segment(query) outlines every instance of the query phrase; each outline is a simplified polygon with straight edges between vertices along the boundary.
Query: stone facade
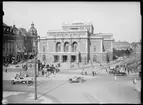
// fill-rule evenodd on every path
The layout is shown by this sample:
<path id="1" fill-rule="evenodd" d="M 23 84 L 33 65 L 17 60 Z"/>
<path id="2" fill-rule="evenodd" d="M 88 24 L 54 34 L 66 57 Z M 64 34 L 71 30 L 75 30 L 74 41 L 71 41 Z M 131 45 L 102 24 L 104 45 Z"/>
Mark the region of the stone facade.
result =
<path id="1" fill-rule="evenodd" d="M 15 43 L 16 36 L 13 31 L 13 28 L 12 27 L 7 25 L 4 23 L 3 24 L 3 63 L 6 63 L 11 61 L 12 56 L 15 56 L 16 54 L 16 46 L 15 48 L 16 45 L 16 41 Z"/>
<path id="2" fill-rule="evenodd" d="M 47 37 L 43 38 L 40 39 L 38 51 L 39 51 L 38 58 L 40 60 L 45 61 L 49 63 L 58 62 L 62 63 L 65 62 L 79 62 L 88 63 L 89 61 L 98 62 L 107 62 L 107 56 L 109 56 L 111 62 L 112 58 L 112 52 L 113 54 L 112 45 L 113 41 L 112 34 L 105 34 L 98 33 L 100 34 L 94 34 L 93 32 L 94 28 L 92 24 L 90 23 L 74 23 L 72 24 L 63 24 L 62 28 L 64 29 L 60 30 L 49 30 L 47 33 Z M 105 50 L 102 49 L 105 47 Z"/>

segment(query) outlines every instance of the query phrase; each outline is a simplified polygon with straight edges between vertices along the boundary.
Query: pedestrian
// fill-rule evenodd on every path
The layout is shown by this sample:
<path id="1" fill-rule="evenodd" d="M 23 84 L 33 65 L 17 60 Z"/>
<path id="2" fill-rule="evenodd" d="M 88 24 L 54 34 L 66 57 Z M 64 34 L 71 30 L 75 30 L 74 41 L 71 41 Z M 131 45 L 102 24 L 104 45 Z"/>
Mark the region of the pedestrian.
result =
<path id="1" fill-rule="evenodd" d="M 5 69 L 6 74 L 7 73 L 7 69 Z"/>
<path id="2" fill-rule="evenodd" d="M 42 70 L 42 76 L 44 76 L 44 70 Z"/>
<path id="3" fill-rule="evenodd" d="M 129 71 L 128 69 L 128 73 L 129 75 Z"/>
<path id="4" fill-rule="evenodd" d="M 138 83 L 137 82 L 136 77 L 133 81 L 134 84 Z"/>
<path id="5" fill-rule="evenodd" d="M 93 69 L 92 74 L 94 77 L 94 71 Z"/>
<path id="6" fill-rule="evenodd" d="M 116 74 L 114 77 L 115 82 L 117 78 L 116 79 Z"/>
<path id="7" fill-rule="evenodd" d="M 48 74 L 48 72 L 46 72 L 46 78 L 49 77 Z"/>
<path id="8" fill-rule="evenodd" d="M 92 71 L 92 75 L 95 76 L 95 72 L 96 68 L 95 66 Z"/>
<path id="9" fill-rule="evenodd" d="M 87 71 L 85 71 L 85 75 L 87 76 Z"/>

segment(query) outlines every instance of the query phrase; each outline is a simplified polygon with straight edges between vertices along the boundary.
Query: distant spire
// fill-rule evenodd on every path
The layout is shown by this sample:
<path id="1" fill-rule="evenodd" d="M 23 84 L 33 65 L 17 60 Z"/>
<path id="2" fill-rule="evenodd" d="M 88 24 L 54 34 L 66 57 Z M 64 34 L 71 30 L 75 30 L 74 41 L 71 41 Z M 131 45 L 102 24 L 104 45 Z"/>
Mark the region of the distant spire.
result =
<path id="1" fill-rule="evenodd" d="M 34 27 L 34 24 L 32 20 L 31 28 L 32 27 Z"/>

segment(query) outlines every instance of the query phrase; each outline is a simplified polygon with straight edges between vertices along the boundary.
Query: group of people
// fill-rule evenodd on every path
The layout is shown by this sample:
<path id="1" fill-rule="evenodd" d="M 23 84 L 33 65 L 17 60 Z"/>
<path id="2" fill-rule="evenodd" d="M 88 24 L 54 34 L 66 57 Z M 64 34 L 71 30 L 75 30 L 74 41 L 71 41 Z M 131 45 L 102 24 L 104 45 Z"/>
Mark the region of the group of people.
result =
<path id="1" fill-rule="evenodd" d="M 123 65 L 117 65 L 114 67 L 110 67 L 110 66 L 108 67 L 110 68 L 106 68 L 106 72 L 108 72 L 108 69 L 111 70 L 115 70 L 117 72 L 127 72 L 129 75 L 130 71 L 126 64 Z"/>
<path id="2" fill-rule="evenodd" d="M 56 74 L 59 70 L 59 69 L 55 67 L 58 67 L 58 65 L 54 66 L 53 63 L 51 66 L 47 64 L 48 65 L 42 65 L 41 72 L 42 70 L 42 75 L 46 77 L 50 77 L 49 76 L 51 73 L 53 74 Z"/>
<path id="3" fill-rule="evenodd" d="M 15 79 L 20 79 L 21 78 L 28 77 L 28 74 L 26 74 L 23 76 L 21 72 L 18 74 L 16 74 Z"/>
<path id="4" fill-rule="evenodd" d="M 86 75 L 87 77 L 87 70 L 86 72 L 84 68 L 83 68 L 81 73 L 83 77 L 83 75 Z"/>
<path id="5" fill-rule="evenodd" d="M 86 70 L 85 69 L 84 67 L 81 72 L 82 76 L 85 75 L 87 76 L 88 74 Z M 96 71 L 96 67 L 93 67 L 92 72 L 92 76 L 95 76 L 97 74 Z"/>

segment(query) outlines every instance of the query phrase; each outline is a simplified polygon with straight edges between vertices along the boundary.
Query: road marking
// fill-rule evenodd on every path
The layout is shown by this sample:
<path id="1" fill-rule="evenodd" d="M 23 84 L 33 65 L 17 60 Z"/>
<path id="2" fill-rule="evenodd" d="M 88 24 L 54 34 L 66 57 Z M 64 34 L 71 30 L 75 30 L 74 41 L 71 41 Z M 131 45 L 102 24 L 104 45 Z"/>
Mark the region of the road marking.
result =
<path id="1" fill-rule="evenodd" d="M 87 93 L 83 92 L 84 95 L 91 101 L 95 103 L 99 103 L 100 105 L 101 101 L 102 100 L 100 100 L 96 97 L 94 96 L 96 95 L 93 96 Z"/>
<path id="2" fill-rule="evenodd" d="M 58 88 L 61 86 L 62 86 L 68 83 L 68 81 L 65 82 L 60 84 L 51 89 L 50 89 L 44 94 L 42 96 Z"/>
<path id="3" fill-rule="evenodd" d="M 37 88 L 39 88 L 45 85 L 50 83 L 51 82 L 53 81 L 51 80 L 50 80 L 45 83 L 38 85 Z"/>
<path id="4" fill-rule="evenodd" d="M 135 91 L 140 92 L 141 92 L 141 89 L 137 88 L 136 86 L 132 85 L 129 83 L 126 84 L 135 90 Z"/>

